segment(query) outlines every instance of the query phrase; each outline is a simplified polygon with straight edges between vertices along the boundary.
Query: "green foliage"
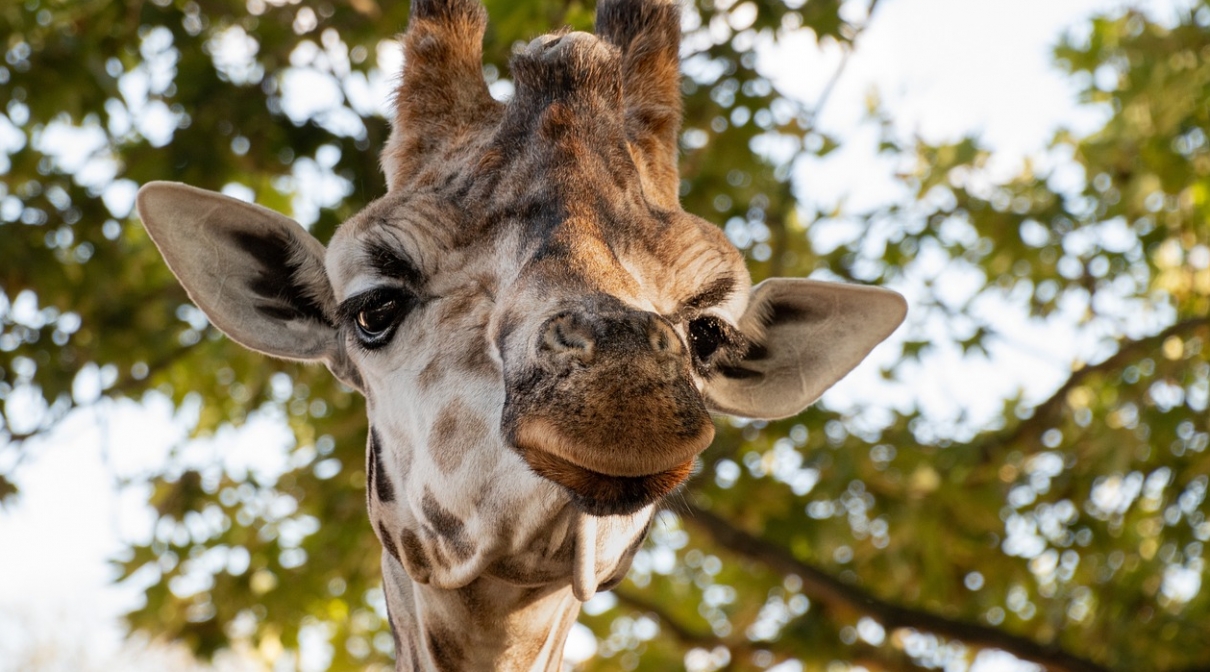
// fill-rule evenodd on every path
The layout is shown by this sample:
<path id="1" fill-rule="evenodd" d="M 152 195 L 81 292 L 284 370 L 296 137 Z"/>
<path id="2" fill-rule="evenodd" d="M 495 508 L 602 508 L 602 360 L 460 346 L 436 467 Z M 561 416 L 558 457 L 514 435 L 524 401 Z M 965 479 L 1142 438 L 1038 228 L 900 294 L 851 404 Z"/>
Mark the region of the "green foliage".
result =
<path id="1" fill-rule="evenodd" d="M 1001 184 L 985 177 L 989 153 L 973 138 L 939 146 L 894 136 L 888 111 L 873 112 L 885 130 L 881 151 L 899 159 L 910 198 L 874 212 L 815 212 L 789 182 L 794 160 L 839 146 L 810 123 L 816 112 L 787 99 L 756 69 L 755 43 L 801 28 L 849 45 L 858 33 L 832 1 L 780 2 L 702 3 L 689 19 L 682 194 L 686 208 L 722 224 L 748 252 L 754 276 L 826 273 L 857 281 L 919 286 L 901 356 L 885 377 L 907 389 L 949 350 L 977 363 L 1004 334 L 980 306 L 1002 306 L 1104 337 L 1052 397 L 1037 404 L 1009 398 L 999 419 L 977 426 L 935 420 L 912 402 L 870 417 L 818 407 L 776 424 L 720 421 L 718 437 L 689 489 L 663 514 L 612 605 L 582 617 L 600 638 L 600 652 L 584 669 L 762 669 L 792 658 L 817 671 L 838 660 L 870 669 L 909 669 L 971 659 L 992 633 L 1002 647 L 1062 670 L 1062 653 L 1114 670 L 1175 671 L 1210 660 L 1210 590 L 1182 591 L 1180 579 L 1206 583 L 1210 287 L 1210 4 L 1167 28 L 1131 11 L 1093 20 L 1088 34 L 1057 46 L 1056 60 L 1108 122 L 1089 138 L 1058 133 L 1046 161 Z M 134 185 L 169 178 L 213 189 L 242 184 L 263 204 L 298 215 L 324 241 L 337 224 L 384 190 L 376 159 L 389 127 L 363 93 L 376 79 L 380 43 L 406 26 L 407 3 L 366 0 L 312 4 L 222 0 L 136 2 L 24 0 L 0 6 L 5 65 L 0 66 L 0 173 L 0 464 L 0 501 L 15 496 L 25 442 L 98 399 L 160 395 L 197 414 L 196 436 L 243 423 L 253 409 L 282 418 L 295 433 L 285 473 L 271 479 L 213 464 L 188 467 L 176 456 L 154 476 L 155 538 L 120 559 L 123 575 L 147 582 L 146 604 L 129 616 L 134 627 L 187 642 L 202 656 L 244 639 L 266 656 L 297 646 L 300 628 L 316 628 L 334 642 L 334 671 L 387 665 L 391 644 L 378 606 L 378 547 L 364 514 L 364 408 L 323 370 L 267 360 L 224 340 L 190 304 L 129 211 Z M 505 78 L 511 45 L 555 25 L 590 26 L 592 6 L 579 2 L 489 0 L 488 79 Z M 303 74 L 336 93 L 334 106 L 293 116 L 287 89 Z M 981 279 L 961 300 L 940 290 L 954 268 Z M 255 41 L 250 61 L 225 63 L 218 40 Z M 853 231 L 845 243 L 824 249 L 811 231 L 840 223 Z M 705 524 L 705 513 L 779 550 L 780 556 Z M 892 623 L 879 603 L 901 609 L 908 619 Z M 833 586 L 786 565 L 819 569 Z"/>

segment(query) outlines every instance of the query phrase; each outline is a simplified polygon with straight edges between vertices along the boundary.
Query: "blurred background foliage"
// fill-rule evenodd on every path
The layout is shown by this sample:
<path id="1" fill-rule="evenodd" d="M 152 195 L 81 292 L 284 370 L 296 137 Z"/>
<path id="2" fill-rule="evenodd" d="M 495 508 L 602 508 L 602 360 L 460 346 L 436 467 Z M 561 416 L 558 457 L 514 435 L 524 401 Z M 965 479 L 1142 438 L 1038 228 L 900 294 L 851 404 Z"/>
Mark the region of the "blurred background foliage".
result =
<path id="1" fill-rule="evenodd" d="M 877 8 L 845 13 L 839 0 L 716 0 L 686 8 L 682 201 L 687 209 L 715 220 L 749 256 L 754 275 L 812 275 L 893 286 L 910 295 L 913 313 L 883 375 L 900 397 L 871 409 L 822 406 L 775 424 L 719 420 L 719 436 L 690 487 L 663 512 L 625 584 L 591 603 L 581 619 L 598 637 L 597 653 L 581 669 L 764 669 L 792 660 L 808 670 L 963 670 L 984 649 L 1000 649 L 1053 670 L 1210 670 L 1210 591 L 1205 589 L 1210 422 L 1210 2 L 1164 25 L 1135 10 L 1092 19 L 1086 33 L 1058 44 L 1053 59 L 1107 122 L 1086 138 L 1059 132 L 1046 154 L 1006 181 L 989 177 L 990 154 L 974 137 L 938 147 L 897 133 L 890 112 L 871 99 L 869 117 L 884 130 L 879 152 L 898 167 L 904 197 L 871 210 L 825 209 L 791 179 L 795 163 L 832 152 L 840 141 L 814 128 L 818 110 L 786 97 L 757 69 L 756 46 L 802 29 L 850 49 Z M 12 502 L 28 444 L 73 411 L 121 398 L 168 398 L 201 437 L 260 411 L 287 422 L 295 437 L 278 475 L 173 458 L 145 476 L 158 519 L 149 543 L 132 543 L 120 563 L 123 577 L 145 586 L 146 602 L 128 617 L 137 630 L 184 642 L 203 658 L 235 643 L 269 659 L 298 647 L 301 632 L 329 641 L 332 670 L 388 667 L 391 653 L 378 586 L 378 547 L 364 514 L 363 403 L 322 370 L 268 360 L 224 340 L 187 301 L 130 209 L 138 184 L 167 178 L 247 197 L 293 215 L 325 241 L 338 223 L 384 191 L 376 157 L 388 131 L 382 99 L 399 63 L 390 37 L 406 25 L 407 2 L 243 0 L 14 0 L 0 5 L 0 174 L 0 498 Z M 1067 333 L 1094 343 L 1048 399 L 1009 398 L 991 422 L 934 415 L 911 390 L 936 367 L 977 363 L 1005 333 L 1003 318 L 1064 323 Z M 484 71 L 496 95 L 509 95 L 507 57 L 514 43 L 561 24 L 590 28 L 593 8 L 576 0 L 491 0 Z"/>

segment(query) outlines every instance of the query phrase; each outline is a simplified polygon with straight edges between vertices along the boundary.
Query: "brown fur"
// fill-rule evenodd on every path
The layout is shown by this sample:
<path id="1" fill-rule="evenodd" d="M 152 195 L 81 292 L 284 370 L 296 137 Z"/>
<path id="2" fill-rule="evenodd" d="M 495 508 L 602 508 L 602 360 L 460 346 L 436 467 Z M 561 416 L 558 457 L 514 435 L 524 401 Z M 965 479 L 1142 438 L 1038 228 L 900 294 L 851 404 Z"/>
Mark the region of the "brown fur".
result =
<path id="1" fill-rule="evenodd" d="M 406 569 L 409 576 L 414 580 L 421 583 L 427 583 L 431 570 L 424 544 L 415 532 L 405 526 L 400 533 L 403 556 L 401 563 Z"/>
<path id="2" fill-rule="evenodd" d="M 487 424 L 460 400 L 456 400 L 441 411 L 430 431 L 429 438 L 430 452 L 438 468 L 445 474 L 453 473 L 461 466 L 464 456 L 487 437 Z"/>
<path id="3" fill-rule="evenodd" d="M 473 551 L 473 547 L 466 537 L 465 524 L 451 512 L 443 507 L 432 493 L 426 490 L 422 502 L 422 511 L 430 527 L 426 528 L 432 530 L 434 536 L 444 541 L 444 545 L 437 548 L 446 548 L 455 561 L 465 561 Z M 445 560 L 438 555 L 438 560 Z"/>
<path id="4" fill-rule="evenodd" d="M 426 643 L 436 669 L 445 672 L 459 672 L 464 669 L 462 665 L 465 656 L 460 639 L 457 634 L 447 627 L 439 625 L 433 625 L 427 630 Z"/>
<path id="5" fill-rule="evenodd" d="M 393 501 L 395 496 L 392 481 L 392 477 L 388 470 L 383 468 L 381 442 L 375 429 L 371 428 L 370 433 L 370 457 L 369 468 L 367 473 L 368 479 L 367 487 L 372 490 L 373 498 L 384 503 L 389 503 Z"/>
<path id="6" fill-rule="evenodd" d="M 421 371 L 417 379 L 420 392 L 426 392 L 443 379 L 446 369 L 444 358 L 439 355 L 430 359 Z"/>
<path id="7" fill-rule="evenodd" d="M 379 538 L 385 550 L 397 560 L 400 560 L 400 554 L 393 538 L 383 522 L 380 520 L 377 527 L 379 532 Z"/>

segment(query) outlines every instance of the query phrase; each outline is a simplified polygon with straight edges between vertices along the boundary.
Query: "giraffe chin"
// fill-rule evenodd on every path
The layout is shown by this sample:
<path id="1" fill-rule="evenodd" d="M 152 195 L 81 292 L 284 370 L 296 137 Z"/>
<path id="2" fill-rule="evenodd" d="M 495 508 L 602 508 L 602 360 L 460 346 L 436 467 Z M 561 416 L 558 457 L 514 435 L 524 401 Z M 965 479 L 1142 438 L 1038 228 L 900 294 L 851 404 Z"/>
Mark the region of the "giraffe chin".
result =
<path id="1" fill-rule="evenodd" d="M 522 448 L 522 457 L 536 474 L 565 488 L 575 506 L 585 513 L 595 516 L 628 515 L 668 495 L 688 479 L 695 470 L 696 457 L 665 471 L 643 476 L 612 476 L 599 473 L 577 465 L 565 459 L 536 448 Z"/>

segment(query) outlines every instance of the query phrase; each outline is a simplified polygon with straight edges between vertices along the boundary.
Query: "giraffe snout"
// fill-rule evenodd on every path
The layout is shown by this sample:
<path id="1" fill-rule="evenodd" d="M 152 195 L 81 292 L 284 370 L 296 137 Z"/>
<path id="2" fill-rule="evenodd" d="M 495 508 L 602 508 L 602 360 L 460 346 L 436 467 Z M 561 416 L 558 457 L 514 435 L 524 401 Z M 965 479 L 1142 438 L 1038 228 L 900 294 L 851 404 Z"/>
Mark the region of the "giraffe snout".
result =
<path id="1" fill-rule="evenodd" d="M 572 360 L 582 366 L 592 366 L 599 357 L 609 357 L 613 361 L 628 360 L 628 366 L 640 369 L 658 369 L 649 372 L 657 377 L 674 377 L 679 374 L 685 355 L 685 344 L 670 323 L 661 316 L 646 311 L 627 311 L 623 313 L 602 315 L 578 311 L 566 311 L 550 319 L 544 327 L 538 346 L 538 357 L 556 364 L 564 364 Z"/>

